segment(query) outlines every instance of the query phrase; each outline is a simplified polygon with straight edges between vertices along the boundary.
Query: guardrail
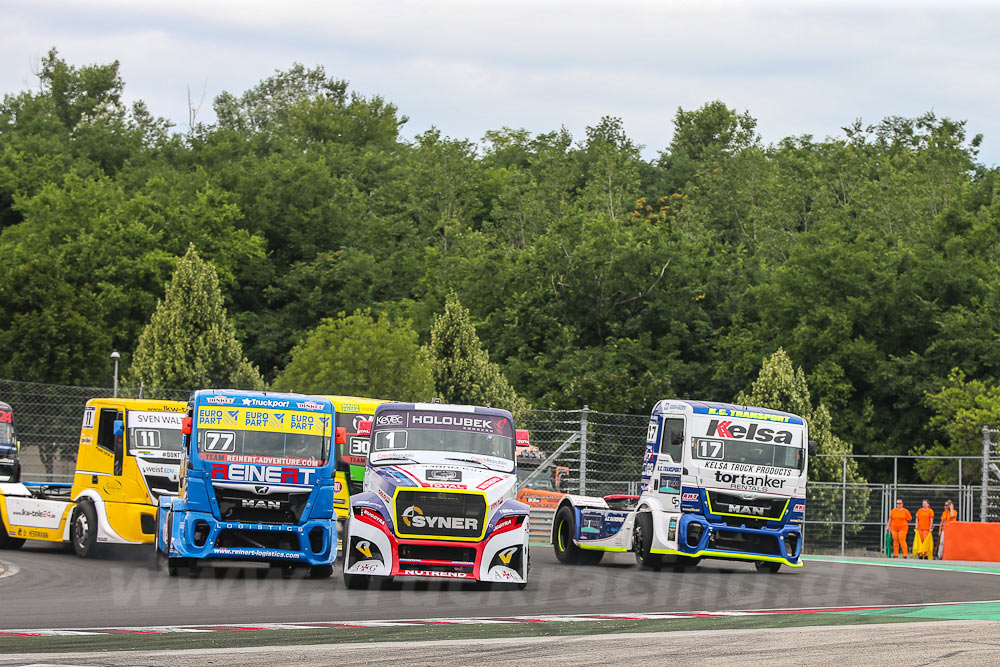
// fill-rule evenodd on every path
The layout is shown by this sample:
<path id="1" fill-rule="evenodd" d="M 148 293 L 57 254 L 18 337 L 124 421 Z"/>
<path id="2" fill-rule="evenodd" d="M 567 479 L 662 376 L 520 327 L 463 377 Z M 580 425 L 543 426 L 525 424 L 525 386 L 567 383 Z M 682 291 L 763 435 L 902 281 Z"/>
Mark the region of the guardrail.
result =
<path id="1" fill-rule="evenodd" d="M 538 543 L 551 544 L 551 533 L 552 523 L 554 519 L 555 510 L 551 509 L 532 508 L 530 514 L 530 540 L 534 543 Z"/>

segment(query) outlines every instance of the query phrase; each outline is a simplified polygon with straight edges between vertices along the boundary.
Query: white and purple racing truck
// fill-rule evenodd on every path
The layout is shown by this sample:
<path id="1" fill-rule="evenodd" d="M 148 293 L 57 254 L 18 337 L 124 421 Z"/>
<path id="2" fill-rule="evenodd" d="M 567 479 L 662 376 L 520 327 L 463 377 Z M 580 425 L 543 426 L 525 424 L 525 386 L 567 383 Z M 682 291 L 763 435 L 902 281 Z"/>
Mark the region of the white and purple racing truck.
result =
<path id="1" fill-rule="evenodd" d="M 648 427 L 639 496 L 565 496 L 556 511 L 551 534 L 557 559 L 564 563 L 598 563 L 605 552 L 634 552 L 638 565 L 656 569 L 667 563 L 678 569 L 696 565 L 703 558 L 753 561 L 759 571 L 777 572 L 782 565 L 800 567 L 807 473 L 808 431 L 805 421 L 794 414 L 753 407 L 700 401 L 662 400 L 653 407 Z"/>
<path id="2" fill-rule="evenodd" d="M 344 580 L 348 589 L 366 588 L 374 581 L 398 576 L 452 579 L 511 584 L 521 588 L 527 585 L 529 506 L 515 499 L 517 481 L 514 420 L 507 410 L 462 405 L 387 403 L 378 406 L 374 415 L 362 493 L 351 495 L 344 540 Z"/>

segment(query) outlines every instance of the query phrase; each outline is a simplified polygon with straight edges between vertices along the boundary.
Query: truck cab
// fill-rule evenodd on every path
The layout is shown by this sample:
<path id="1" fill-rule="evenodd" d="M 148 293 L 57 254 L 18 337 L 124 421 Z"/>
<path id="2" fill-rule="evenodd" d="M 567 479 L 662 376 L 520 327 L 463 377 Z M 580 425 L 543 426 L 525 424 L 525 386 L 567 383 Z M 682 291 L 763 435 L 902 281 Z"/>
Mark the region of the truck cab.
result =
<path id="1" fill-rule="evenodd" d="M 380 405 L 375 413 L 362 493 L 350 497 L 350 514 L 344 536 L 344 580 L 348 589 L 366 588 L 374 581 L 398 576 L 465 580 L 512 584 L 522 588 L 527 584 L 528 565 L 529 507 L 515 499 L 517 480 L 513 418 L 507 410 L 475 406 L 415 403 L 388 403 Z"/>
<path id="2" fill-rule="evenodd" d="M 70 543 L 78 556 L 92 557 L 100 544 L 149 544 L 154 538 L 156 505 L 159 499 L 177 493 L 181 452 L 181 425 L 186 406 L 183 402 L 116 398 L 101 398 L 89 400 L 84 408 L 73 483 L 0 483 L 0 547 L 5 540 L 8 548 L 18 548 L 26 539 Z"/>
<path id="3" fill-rule="evenodd" d="M 557 558 L 563 562 L 596 562 L 604 552 L 634 552 L 639 566 L 657 568 L 666 562 L 676 567 L 694 566 L 702 558 L 752 561 L 759 571 L 776 572 L 781 566 L 800 567 L 807 473 L 808 431 L 805 421 L 797 415 L 768 409 L 720 403 L 671 399 L 658 402 L 651 411 L 640 478 L 640 494 L 631 508 L 612 508 L 605 498 L 569 496 L 560 503 L 553 525 L 553 542 Z"/>
<path id="4" fill-rule="evenodd" d="M 0 482 L 20 482 L 20 468 L 19 457 L 20 443 L 17 439 L 14 427 L 13 410 L 7 403 L 0 402 Z"/>
<path id="5" fill-rule="evenodd" d="M 191 397 L 182 429 L 184 435 L 181 483 L 178 497 L 160 497 L 156 553 L 170 576 L 175 576 L 180 568 L 220 567 L 239 565 L 262 568 L 277 566 L 289 575 L 295 568 L 308 568 L 311 577 L 329 577 L 336 556 L 337 533 L 333 503 L 335 443 L 335 415 L 331 401 L 317 396 L 224 389 L 195 391 Z"/>

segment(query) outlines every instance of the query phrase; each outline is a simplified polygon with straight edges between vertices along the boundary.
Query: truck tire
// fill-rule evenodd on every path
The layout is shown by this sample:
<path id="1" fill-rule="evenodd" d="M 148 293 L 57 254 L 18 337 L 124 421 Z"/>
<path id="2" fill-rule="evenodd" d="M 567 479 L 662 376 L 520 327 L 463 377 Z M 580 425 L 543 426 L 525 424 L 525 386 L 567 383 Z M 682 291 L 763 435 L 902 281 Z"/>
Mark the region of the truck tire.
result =
<path id="1" fill-rule="evenodd" d="M 673 563 L 673 569 L 676 571 L 683 571 L 687 569 L 696 567 L 699 563 L 702 557 L 695 557 L 683 556 L 677 555 Z"/>
<path id="2" fill-rule="evenodd" d="M 652 514 L 648 512 L 640 512 L 636 518 L 633 530 L 633 548 L 637 564 L 640 568 L 659 570 L 662 565 L 662 555 L 651 553 L 653 530 Z"/>
<path id="3" fill-rule="evenodd" d="M 309 577 L 314 579 L 325 578 L 329 578 L 333 572 L 333 567 L 332 563 L 327 565 L 323 565 L 311 566 L 309 570 Z"/>
<path id="4" fill-rule="evenodd" d="M 71 516 L 70 540 L 76 555 L 82 558 L 90 558 L 96 554 L 97 548 L 98 523 L 96 510 L 92 501 L 85 499 L 80 501 L 74 509 Z"/>
<path id="5" fill-rule="evenodd" d="M 581 549 L 573 541 L 573 537 L 576 533 L 575 514 L 570 507 L 565 505 L 557 512 L 554 522 L 554 538 L 553 543 L 556 558 L 563 564 L 579 564 L 581 560 Z"/>
<path id="6" fill-rule="evenodd" d="M 372 581 L 372 577 L 368 575 L 349 574 L 344 572 L 343 576 L 345 587 L 350 590 L 364 590 L 369 588 Z"/>
<path id="7" fill-rule="evenodd" d="M 758 572 L 767 573 L 777 573 L 781 567 L 781 563 L 765 561 L 755 561 L 755 567 Z"/>
<path id="8" fill-rule="evenodd" d="M 0 549 L 13 550 L 18 549 L 23 546 L 26 540 L 23 538 L 17 538 L 9 536 L 5 525 L 2 516 L 0 516 Z"/>

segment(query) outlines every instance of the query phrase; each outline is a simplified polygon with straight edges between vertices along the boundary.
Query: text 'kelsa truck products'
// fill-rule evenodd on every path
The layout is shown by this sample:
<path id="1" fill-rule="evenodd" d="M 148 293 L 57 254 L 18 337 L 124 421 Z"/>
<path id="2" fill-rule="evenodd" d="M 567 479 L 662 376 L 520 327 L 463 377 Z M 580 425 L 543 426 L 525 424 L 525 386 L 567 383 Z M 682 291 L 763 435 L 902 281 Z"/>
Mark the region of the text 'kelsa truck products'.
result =
<path id="1" fill-rule="evenodd" d="M 347 588 L 365 588 L 374 580 L 398 576 L 429 577 L 507 583 L 523 588 L 527 582 L 528 568 L 529 506 L 514 499 L 517 482 L 513 419 L 509 411 L 482 407 L 433 404 L 387 403 L 379 406 L 375 413 L 363 492 L 350 497 L 350 512 L 344 540 L 344 578 Z"/>
<path id="2" fill-rule="evenodd" d="M 807 425 L 800 416 L 761 408 L 698 401 L 662 400 L 653 407 L 648 429 L 641 478 L 641 495 L 599 498 L 569 495 L 561 501 L 554 519 L 552 536 L 556 557 L 563 563 L 598 563 L 604 552 L 634 552 L 640 566 L 655 568 L 667 563 L 679 568 L 696 565 L 702 557 L 753 561 L 759 571 L 777 572 L 782 564 L 799 568 L 806 493 L 808 436 Z"/>
<path id="3" fill-rule="evenodd" d="M 84 410 L 73 483 L 0 483 L 0 548 L 18 548 L 27 539 L 70 543 L 80 557 L 91 557 L 99 544 L 150 544 L 154 538 L 157 500 L 177 493 L 183 416 L 187 406 L 182 402 L 133 399 L 101 398 L 88 401 Z"/>
<path id="4" fill-rule="evenodd" d="M 308 567 L 311 577 L 329 577 L 336 556 L 337 534 L 333 507 L 334 459 L 332 452 L 335 414 L 330 400 L 317 396 L 234 390 L 200 390 L 193 393 L 182 429 L 184 436 L 180 491 L 176 498 L 160 498 L 157 541 L 158 556 L 172 577 L 182 567 L 246 565 L 262 567 L 279 566 L 288 575 L 297 567 Z"/>
<path id="5" fill-rule="evenodd" d="M 19 457 L 20 443 L 17 439 L 14 426 L 13 411 L 10 405 L 0 401 L 0 482 L 20 482 L 20 468 Z"/>

